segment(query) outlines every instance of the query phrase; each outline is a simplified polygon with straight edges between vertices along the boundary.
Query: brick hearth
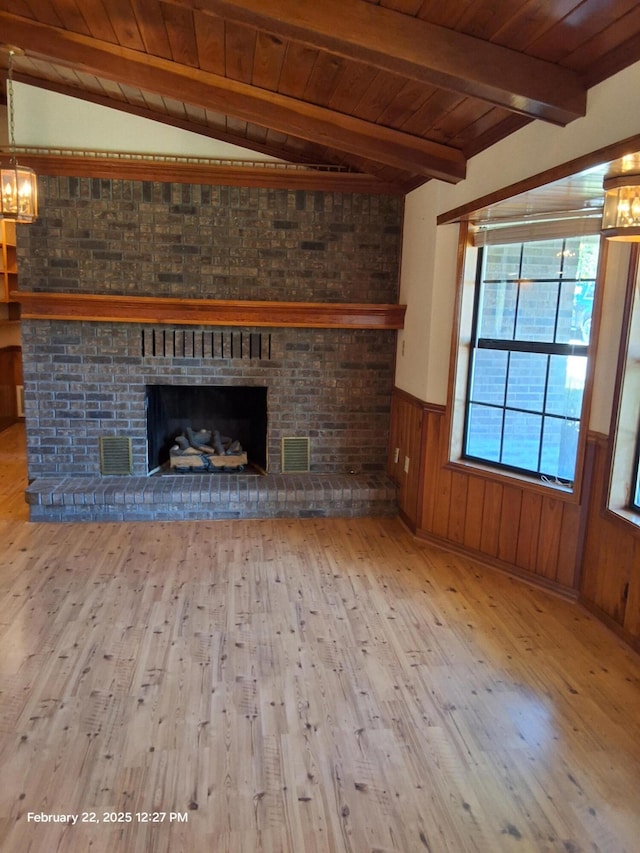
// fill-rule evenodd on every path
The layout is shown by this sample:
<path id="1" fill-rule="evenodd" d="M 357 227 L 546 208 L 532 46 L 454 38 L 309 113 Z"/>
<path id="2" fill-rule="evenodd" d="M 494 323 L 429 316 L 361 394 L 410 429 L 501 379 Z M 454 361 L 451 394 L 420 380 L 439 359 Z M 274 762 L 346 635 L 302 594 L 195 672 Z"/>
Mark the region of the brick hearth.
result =
<path id="1" fill-rule="evenodd" d="M 358 475 L 278 475 L 226 474 L 180 475 L 155 477 L 43 478 L 36 481 L 26 490 L 31 521 L 130 521 L 294 517 L 343 517 L 373 515 L 394 515 L 396 511 L 396 487 L 384 474 Z"/>

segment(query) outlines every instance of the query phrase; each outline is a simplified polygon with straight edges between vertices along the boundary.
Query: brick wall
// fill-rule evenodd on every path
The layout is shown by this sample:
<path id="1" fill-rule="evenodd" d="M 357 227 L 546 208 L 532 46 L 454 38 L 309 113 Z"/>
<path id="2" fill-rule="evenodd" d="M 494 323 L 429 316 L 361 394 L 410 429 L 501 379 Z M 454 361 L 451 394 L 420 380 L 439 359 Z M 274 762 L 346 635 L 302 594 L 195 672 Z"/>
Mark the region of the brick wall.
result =
<path id="1" fill-rule="evenodd" d="M 37 224 L 19 229 L 20 288 L 27 290 L 142 295 L 299 301 L 396 302 L 402 201 L 393 197 L 158 184 L 51 177 L 40 181 L 41 214 Z M 269 471 L 281 471 L 280 444 L 282 436 L 310 436 L 312 470 L 323 473 L 382 471 L 385 465 L 390 401 L 394 370 L 395 332 L 360 330 L 271 329 L 271 358 L 257 358 L 245 351 L 231 359 L 227 353 L 151 354 L 142 342 L 150 327 L 132 324 L 24 320 L 23 345 L 29 477 L 99 474 L 99 436 L 131 435 L 135 475 L 147 474 L 145 386 L 151 384 L 261 385 L 268 388 Z M 217 329 L 217 335 L 243 334 L 245 340 L 262 329 Z M 188 327 L 197 338 L 211 333 L 211 329 Z"/>
<path id="2" fill-rule="evenodd" d="M 229 299 L 394 303 L 397 299 L 399 245 L 402 199 L 390 196 L 154 183 L 146 182 L 51 177 L 39 179 L 40 215 L 36 223 L 19 229 L 20 286 L 28 290 Z"/>

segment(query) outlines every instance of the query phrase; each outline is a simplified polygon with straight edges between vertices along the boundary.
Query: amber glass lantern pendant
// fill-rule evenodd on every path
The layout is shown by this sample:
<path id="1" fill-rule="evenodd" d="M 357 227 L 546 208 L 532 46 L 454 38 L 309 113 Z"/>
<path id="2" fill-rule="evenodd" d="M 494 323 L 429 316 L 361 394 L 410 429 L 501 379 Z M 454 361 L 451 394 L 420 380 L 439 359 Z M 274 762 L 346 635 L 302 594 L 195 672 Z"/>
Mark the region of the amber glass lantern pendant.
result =
<path id="1" fill-rule="evenodd" d="M 640 175 L 626 175 L 605 179 L 603 186 L 605 193 L 602 226 L 602 234 L 608 239 L 618 241 L 640 242 Z"/>
<path id="2" fill-rule="evenodd" d="M 13 88 L 13 58 L 15 51 L 10 49 L 7 82 L 7 103 L 9 123 L 10 157 L 10 165 L 0 169 L 0 220 L 28 223 L 33 222 L 37 217 L 37 178 L 35 172 L 30 168 L 18 165 L 15 154 Z"/>
<path id="3" fill-rule="evenodd" d="M 0 219 L 10 220 L 29 223 L 35 220 L 37 216 L 37 176 L 33 170 L 23 166 L 16 165 L 0 169 L 0 184 L 1 188 L 0 209 Z"/>

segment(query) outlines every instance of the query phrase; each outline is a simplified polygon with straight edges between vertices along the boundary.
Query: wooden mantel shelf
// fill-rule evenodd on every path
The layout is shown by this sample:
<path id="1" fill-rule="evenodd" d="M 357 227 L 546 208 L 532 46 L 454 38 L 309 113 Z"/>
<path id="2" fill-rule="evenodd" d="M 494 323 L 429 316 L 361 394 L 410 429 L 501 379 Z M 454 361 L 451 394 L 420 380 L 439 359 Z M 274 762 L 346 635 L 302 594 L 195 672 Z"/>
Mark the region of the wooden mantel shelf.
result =
<path id="1" fill-rule="evenodd" d="M 295 302 L 224 300 L 88 295 L 11 291 L 10 299 L 21 303 L 21 318 L 26 319 L 53 319 L 57 320 L 229 326 L 329 328 L 348 328 L 390 330 L 403 328 L 406 306 L 394 304 L 311 303 Z"/>

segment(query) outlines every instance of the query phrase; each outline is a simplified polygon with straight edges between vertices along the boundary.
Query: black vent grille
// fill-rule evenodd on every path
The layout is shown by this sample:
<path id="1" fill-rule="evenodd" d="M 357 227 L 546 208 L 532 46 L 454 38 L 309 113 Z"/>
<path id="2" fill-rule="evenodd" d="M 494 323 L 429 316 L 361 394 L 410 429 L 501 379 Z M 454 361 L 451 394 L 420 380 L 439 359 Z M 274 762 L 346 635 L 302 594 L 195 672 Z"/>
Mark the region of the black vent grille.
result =
<path id="1" fill-rule="evenodd" d="M 310 467 L 309 458 L 309 437 L 282 437 L 282 469 L 283 473 L 308 472 Z"/>
<path id="2" fill-rule="evenodd" d="M 144 328 L 141 333 L 141 353 L 143 357 L 210 359 L 247 359 L 270 360 L 272 352 L 272 337 L 270 333 L 256 333 L 207 330 L 196 330 Z"/>
<path id="3" fill-rule="evenodd" d="M 130 475 L 132 468 L 132 450 L 131 439 L 127 437 L 100 437 L 99 441 L 100 447 L 100 453 L 101 475 Z"/>

